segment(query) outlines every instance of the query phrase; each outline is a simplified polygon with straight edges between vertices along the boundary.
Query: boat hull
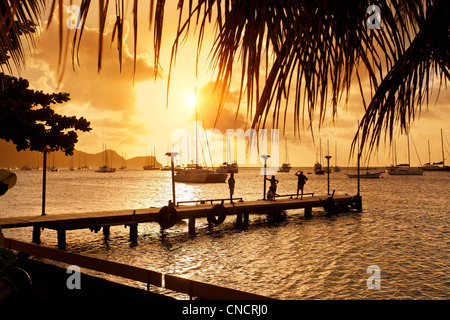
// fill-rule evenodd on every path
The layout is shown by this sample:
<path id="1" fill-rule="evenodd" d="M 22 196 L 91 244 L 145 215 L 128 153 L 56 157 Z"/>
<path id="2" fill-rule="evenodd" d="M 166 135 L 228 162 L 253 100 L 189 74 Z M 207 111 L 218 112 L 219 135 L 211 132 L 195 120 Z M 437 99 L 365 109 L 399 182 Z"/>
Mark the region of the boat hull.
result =
<path id="1" fill-rule="evenodd" d="M 191 183 L 222 183 L 226 181 L 228 174 L 226 173 L 219 173 L 209 169 L 206 169 L 199 167 L 195 168 L 178 169 L 174 177 L 174 182 Z"/>
<path id="2" fill-rule="evenodd" d="M 360 178 L 367 179 L 376 179 L 381 177 L 382 172 L 378 172 L 376 173 L 372 173 L 360 174 Z M 358 178 L 358 175 L 356 174 L 348 174 L 346 175 L 350 178 Z"/>

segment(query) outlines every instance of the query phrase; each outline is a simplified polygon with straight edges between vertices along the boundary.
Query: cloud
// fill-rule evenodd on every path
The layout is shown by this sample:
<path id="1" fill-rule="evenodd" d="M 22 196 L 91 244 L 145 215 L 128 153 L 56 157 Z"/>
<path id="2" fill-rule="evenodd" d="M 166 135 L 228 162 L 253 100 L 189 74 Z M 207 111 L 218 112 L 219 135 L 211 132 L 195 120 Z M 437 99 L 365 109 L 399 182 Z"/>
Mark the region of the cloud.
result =
<path id="1" fill-rule="evenodd" d="M 220 97 L 220 91 L 214 88 L 215 84 L 212 80 L 199 90 L 199 113 L 203 121 L 206 128 L 215 128 L 224 132 L 228 129 L 248 128 L 251 126 L 251 122 L 247 121 L 245 116 L 242 111 L 245 111 L 246 106 L 241 104 L 241 112 L 237 111 L 239 92 L 232 90 L 227 95 L 223 109 L 219 113 Z"/>

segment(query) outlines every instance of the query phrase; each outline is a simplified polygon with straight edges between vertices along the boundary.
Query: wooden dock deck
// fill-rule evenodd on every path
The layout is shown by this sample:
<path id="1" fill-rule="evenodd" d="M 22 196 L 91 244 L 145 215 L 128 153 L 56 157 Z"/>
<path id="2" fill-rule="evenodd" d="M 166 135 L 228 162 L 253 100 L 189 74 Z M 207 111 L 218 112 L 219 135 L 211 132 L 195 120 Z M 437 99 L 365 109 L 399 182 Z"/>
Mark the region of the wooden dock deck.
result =
<path id="1" fill-rule="evenodd" d="M 4 218 L 0 218 L 0 224 L 3 229 L 25 227 L 33 227 L 33 242 L 39 244 L 41 228 L 53 229 L 57 231 L 58 237 L 58 248 L 65 249 L 66 243 L 66 230 L 87 229 L 97 232 L 102 228 L 105 235 L 109 235 L 110 226 L 123 225 L 130 227 L 130 240 L 137 240 L 137 229 L 139 223 L 146 223 L 155 222 L 159 223 L 162 229 L 169 229 L 179 221 L 185 219 L 189 220 L 188 229 L 189 234 L 195 234 L 195 219 L 200 218 L 207 218 L 210 224 L 221 224 L 228 216 L 236 215 L 236 225 L 248 224 L 250 214 L 263 214 L 276 215 L 286 210 L 299 209 L 305 209 L 305 216 L 311 216 L 312 208 L 323 207 L 326 212 L 333 213 L 343 209 L 352 208 L 361 211 L 361 198 L 357 196 L 343 195 L 310 195 L 299 199 L 284 197 L 278 197 L 276 201 L 263 200 L 247 201 L 241 201 L 230 203 L 230 199 L 213 199 L 218 203 L 214 204 L 214 200 L 196 200 L 191 202 L 204 202 L 191 205 L 171 205 L 160 208 L 151 208 L 124 210 L 90 212 L 66 214 L 53 214 Z"/>

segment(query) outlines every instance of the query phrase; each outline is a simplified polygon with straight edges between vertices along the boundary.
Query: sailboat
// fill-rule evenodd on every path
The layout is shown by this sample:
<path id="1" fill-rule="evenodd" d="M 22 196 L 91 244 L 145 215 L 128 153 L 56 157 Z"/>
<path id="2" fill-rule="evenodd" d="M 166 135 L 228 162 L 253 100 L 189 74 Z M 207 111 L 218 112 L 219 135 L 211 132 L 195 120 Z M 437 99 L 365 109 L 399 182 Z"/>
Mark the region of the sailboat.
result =
<path id="1" fill-rule="evenodd" d="M 95 172 L 104 173 L 112 173 L 116 171 L 116 168 L 109 167 L 107 164 L 108 163 L 107 156 L 106 145 L 104 145 L 104 165 L 98 168 Z"/>
<path id="2" fill-rule="evenodd" d="M 334 172 L 340 172 L 341 170 L 340 168 L 337 164 L 337 145 L 335 141 L 335 163 Z"/>
<path id="3" fill-rule="evenodd" d="M 361 174 L 360 173 L 360 178 L 371 179 L 376 179 L 381 177 L 382 172 L 371 172 L 370 173 L 369 168 L 367 168 L 365 173 Z M 356 174 L 348 174 L 346 175 L 350 178 L 356 178 L 359 176 Z"/>
<path id="4" fill-rule="evenodd" d="M 55 166 L 54 151 L 53 154 L 53 162 L 52 167 L 49 167 L 48 170 L 50 172 L 59 172 L 59 169 L 55 167 Z"/>
<path id="5" fill-rule="evenodd" d="M 279 169 L 278 172 L 289 172 L 291 169 L 291 165 L 289 163 L 287 147 L 287 140 L 285 136 L 285 161 Z"/>
<path id="6" fill-rule="evenodd" d="M 87 167 L 86 160 L 87 155 L 86 157 L 87 154 L 85 149 L 84 156 L 84 164 L 85 165 L 81 166 L 81 155 L 80 153 L 79 159 L 79 163 L 78 170 L 90 170 L 91 168 L 92 167 L 88 166 Z"/>
<path id="7" fill-rule="evenodd" d="M 227 162 L 224 162 L 216 171 L 216 173 L 238 173 L 239 169 L 238 170 L 238 165 L 236 161 L 233 161 L 231 156 L 232 152 L 230 149 L 230 143 L 229 145 L 228 135 L 227 137 L 227 148 L 226 152 L 227 156 Z"/>
<path id="8" fill-rule="evenodd" d="M 317 152 L 316 155 L 316 163 L 314 165 L 314 173 L 316 174 L 323 175 L 325 172 L 323 168 L 322 169 L 321 159 L 320 162 L 319 162 L 317 158 Z M 321 143 L 321 139 L 320 141 L 320 156 L 319 158 L 320 160 L 322 156 Z"/>
<path id="9" fill-rule="evenodd" d="M 441 139 L 442 157 L 442 161 L 438 162 L 433 162 L 433 164 L 431 164 L 430 148 L 430 144 L 429 140 L 428 142 L 429 162 L 424 164 L 425 165 L 421 168 L 425 171 L 450 171 L 450 166 L 446 165 L 445 164 L 444 152 L 443 137 L 443 133 L 441 128 Z"/>
<path id="10" fill-rule="evenodd" d="M 387 171 L 389 175 L 423 175 L 423 170 L 420 168 L 411 168 L 410 163 L 410 157 L 409 136 L 409 132 L 407 135 L 408 159 L 408 163 L 406 164 L 394 164 L 387 168 Z"/>
<path id="11" fill-rule="evenodd" d="M 174 182 L 193 183 L 222 183 L 226 181 L 228 174 L 215 171 L 210 169 L 204 168 L 198 164 L 197 153 L 197 147 L 198 143 L 197 136 L 197 125 L 195 127 L 195 163 L 187 165 L 187 166 L 182 168 L 178 168 L 174 177 Z M 195 111 L 195 123 L 197 124 L 197 99 L 196 98 Z M 195 94 L 197 98 L 197 88 L 195 88 Z"/>
<path id="12" fill-rule="evenodd" d="M 74 171 L 75 170 L 73 164 L 73 156 L 71 156 L 71 164 L 69 168 L 70 171 Z"/>
<path id="13" fill-rule="evenodd" d="M 153 157 L 152 162 L 150 165 L 148 157 L 146 154 L 146 165 L 143 166 L 143 169 L 146 170 L 159 170 L 158 166 L 157 168 L 156 165 L 156 161 L 155 148 L 153 152 Z"/>
<path id="14" fill-rule="evenodd" d="M 125 159 L 126 155 L 125 153 L 125 158 L 122 152 L 122 166 L 118 169 L 121 170 L 126 170 L 128 169 L 125 163 Z"/>
<path id="15" fill-rule="evenodd" d="M 366 172 L 357 174 L 359 173 L 346 174 L 348 178 L 359 178 L 357 177 L 364 179 L 377 179 L 381 177 L 382 172 L 370 172 L 369 163 L 368 163 L 366 168 Z M 359 130 L 358 133 L 357 137 L 358 155 L 358 169 L 359 171 L 359 167 L 360 151 L 359 134 Z M 358 122 L 358 128 L 359 126 L 359 120 Z"/>

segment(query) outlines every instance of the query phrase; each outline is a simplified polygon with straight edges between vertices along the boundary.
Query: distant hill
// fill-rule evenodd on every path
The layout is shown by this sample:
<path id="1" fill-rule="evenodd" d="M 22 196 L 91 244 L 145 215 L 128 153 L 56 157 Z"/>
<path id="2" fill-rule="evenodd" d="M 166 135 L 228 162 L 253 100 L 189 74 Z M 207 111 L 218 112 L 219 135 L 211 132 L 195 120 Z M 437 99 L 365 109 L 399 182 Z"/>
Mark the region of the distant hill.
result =
<path id="1" fill-rule="evenodd" d="M 20 168 L 25 165 L 36 168 L 43 166 L 43 154 L 36 151 L 22 151 L 18 152 L 14 144 L 10 142 L 0 139 L 0 168 Z M 53 166 L 53 161 L 56 168 L 68 168 L 72 166 L 75 168 L 86 165 L 92 168 L 96 168 L 104 164 L 105 153 L 101 152 L 94 154 L 86 153 L 75 149 L 74 155 L 69 157 L 60 151 L 49 154 L 47 160 L 47 166 Z M 144 156 L 135 157 L 130 159 L 125 159 L 116 152 L 116 151 L 108 149 L 106 152 L 108 163 L 110 166 L 118 168 L 124 165 L 130 168 L 142 168 L 146 163 L 146 157 Z M 149 156 L 148 161 L 153 164 L 154 158 L 155 157 Z M 162 167 L 161 163 L 156 161 L 156 167 Z"/>

